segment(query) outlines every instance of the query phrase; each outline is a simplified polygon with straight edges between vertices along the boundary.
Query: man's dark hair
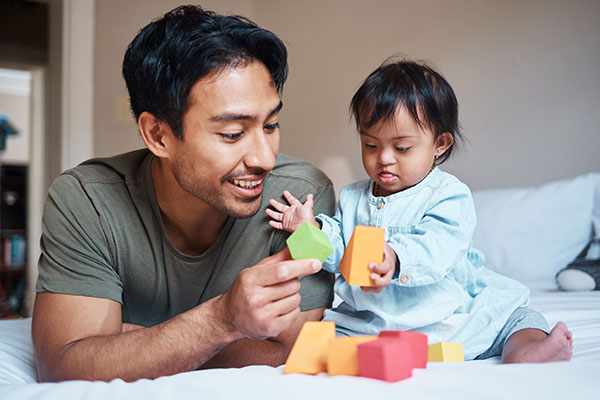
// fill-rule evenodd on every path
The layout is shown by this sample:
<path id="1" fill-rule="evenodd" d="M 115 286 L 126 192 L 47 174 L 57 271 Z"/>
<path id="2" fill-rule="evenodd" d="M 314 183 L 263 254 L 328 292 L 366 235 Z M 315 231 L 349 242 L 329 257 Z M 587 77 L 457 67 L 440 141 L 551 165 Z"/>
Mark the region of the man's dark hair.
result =
<path id="1" fill-rule="evenodd" d="M 130 98 L 131 109 L 136 121 L 142 112 L 147 111 L 168 124 L 179 139 L 183 140 L 182 119 L 190 104 L 189 94 L 194 84 L 200 79 L 211 73 L 228 68 L 242 66 L 254 61 L 259 61 L 268 69 L 278 92 L 282 91 L 287 75 L 288 68 L 286 47 L 275 34 L 259 27 L 253 22 L 241 16 L 226 16 L 207 11 L 197 6 L 188 5 L 175 8 L 160 18 L 150 23 L 140 31 L 129 45 L 124 57 L 122 68 Z"/>
<path id="2" fill-rule="evenodd" d="M 424 64 L 406 60 L 395 61 L 389 58 L 378 68 L 368 76 L 354 95 L 351 101 L 350 108 L 359 132 L 366 132 L 380 122 L 392 122 L 399 107 L 404 106 L 415 123 L 421 127 L 430 129 L 436 139 L 444 132 L 448 132 L 454 136 L 454 144 L 441 155 L 437 163 L 441 163 L 447 160 L 456 146 L 463 138 L 459 128 L 458 113 L 458 101 L 452 88 L 442 75 L 433 68 Z"/>

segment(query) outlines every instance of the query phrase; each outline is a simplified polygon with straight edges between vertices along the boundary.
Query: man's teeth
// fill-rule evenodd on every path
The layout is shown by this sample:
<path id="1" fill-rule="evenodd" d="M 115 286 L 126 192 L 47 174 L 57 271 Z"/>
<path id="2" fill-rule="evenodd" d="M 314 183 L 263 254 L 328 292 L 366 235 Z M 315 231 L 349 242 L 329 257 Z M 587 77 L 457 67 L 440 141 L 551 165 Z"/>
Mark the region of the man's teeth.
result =
<path id="1" fill-rule="evenodd" d="M 262 180 L 249 181 L 245 180 L 238 180 L 234 179 L 233 181 L 232 179 L 232 183 L 243 188 L 249 188 L 247 189 L 253 188 L 257 186 L 262 183 Z"/>

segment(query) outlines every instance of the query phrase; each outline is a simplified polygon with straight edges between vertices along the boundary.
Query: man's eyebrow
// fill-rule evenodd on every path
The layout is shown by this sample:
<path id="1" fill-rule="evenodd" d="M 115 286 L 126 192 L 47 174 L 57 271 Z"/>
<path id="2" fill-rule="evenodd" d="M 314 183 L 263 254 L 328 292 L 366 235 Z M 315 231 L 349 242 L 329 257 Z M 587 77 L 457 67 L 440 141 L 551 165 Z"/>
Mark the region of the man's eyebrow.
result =
<path id="1" fill-rule="evenodd" d="M 234 113 L 223 113 L 225 114 L 216 115 L 211 117 L 210 120 L 214 122 L 221 122 L 240 121 L 245 120 L 249 121 L 253 121 L 257 120 L 257 116 L 253 115 Z M 283 105 L 282 101 L 280 100 L 279 104 L 268 114 L 268 118 L 279 112 L 282 109 Z"/>

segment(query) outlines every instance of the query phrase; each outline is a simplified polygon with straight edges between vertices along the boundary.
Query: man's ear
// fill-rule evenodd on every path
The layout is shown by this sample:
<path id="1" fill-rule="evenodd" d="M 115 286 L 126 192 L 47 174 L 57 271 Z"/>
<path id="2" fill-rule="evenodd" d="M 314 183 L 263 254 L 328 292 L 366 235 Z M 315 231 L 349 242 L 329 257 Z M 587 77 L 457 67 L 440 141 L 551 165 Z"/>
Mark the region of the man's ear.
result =
<path id="1" fill-rule="evenodd" d="M 440 156 L 450 147 L 451 147 L 454 142 L 454 138 L 452 134 L 448 132 L 443 132 L 436 140 L 436 142 L 435 149 L 436 147 L 435 156 Z"/>
<path id="2" fill-rule="evenodd" d="M 138 121 L 138 126 L 142 139 L 149 150 L 156 156 L 160 158 L 164 158 L 168 157 L 167 147 L 169 140 L 175 136 L 167 124 L 160 120 L 150 112 L 145 111 L 140 114 Z"/>

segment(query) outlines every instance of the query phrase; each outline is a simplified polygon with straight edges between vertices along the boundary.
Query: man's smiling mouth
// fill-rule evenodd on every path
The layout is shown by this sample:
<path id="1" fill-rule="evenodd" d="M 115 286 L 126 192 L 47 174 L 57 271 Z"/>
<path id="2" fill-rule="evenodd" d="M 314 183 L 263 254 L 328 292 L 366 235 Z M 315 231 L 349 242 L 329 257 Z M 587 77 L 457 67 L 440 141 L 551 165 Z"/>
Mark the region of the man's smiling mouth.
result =
<path id="1" fill-rule="evenodd" d="M 233 179 L 228 181 L 237 186 L 247 189 L 251 189 L 256 187 L 262 183 L 263 181 L 262 179 L 256 180 L 243 180 Z"/>

